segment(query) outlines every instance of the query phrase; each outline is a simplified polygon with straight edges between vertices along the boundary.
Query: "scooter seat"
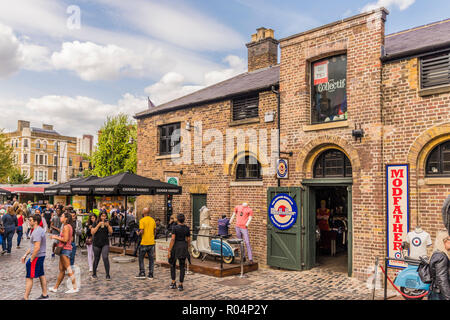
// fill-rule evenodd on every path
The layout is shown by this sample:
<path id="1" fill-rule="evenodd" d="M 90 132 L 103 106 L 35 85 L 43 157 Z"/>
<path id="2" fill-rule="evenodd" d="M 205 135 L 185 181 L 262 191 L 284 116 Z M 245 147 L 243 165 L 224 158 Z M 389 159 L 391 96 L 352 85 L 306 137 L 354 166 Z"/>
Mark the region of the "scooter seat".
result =
<path id="1" fill-rule="evenodd" d="M 234 239 L 228 239 L 227 242 L 231 244 L 239 244 L 244 241 L 243 240 L 243 239 L 236 238 Z"/>

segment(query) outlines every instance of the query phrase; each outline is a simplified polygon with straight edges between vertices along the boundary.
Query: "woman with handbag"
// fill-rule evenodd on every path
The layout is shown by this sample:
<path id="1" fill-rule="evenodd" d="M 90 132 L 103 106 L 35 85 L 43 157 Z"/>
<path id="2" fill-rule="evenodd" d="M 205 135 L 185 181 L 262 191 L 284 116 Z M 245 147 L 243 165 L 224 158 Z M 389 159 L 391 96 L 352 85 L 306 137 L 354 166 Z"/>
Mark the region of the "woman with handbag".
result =
<path id="1" fill-rule="evenodd" d="M 75 293 L 79 291 L 79 288 L 77 287 L 76 280 L 74 273 L 70 265 L 70 258 L 72 251 L 73 228 L 72 227 L 72 218 L 70 213 L 66 211 L 61 215 L 60 220 L 63 225 L 59 236 L 53 235 L 52 234 L 51 239 L 59 240 L 59 244 L 55 250 L 55 254 L 60 256 L 59 269 L 59 274 L 56 283 L 54 287 L 48 290 L 55 293 L 58 292 L 58 288 L 64 278 L 66 270 L 72 282 L 73 288 L 64 293 Z"/>
<path id="2" fill-rule="evenodd" d="M 109 255 L 109 237 L 113 231 L 107 219 L 107 213 L 104 211 L 100 213 L 100 214 L 96 222 L 91 229 L 91 233 L 93 236 L 93 242 L 94 260 L 92 278 L 97 279 L 96 271 L 101 257 L 105 268 L 106 276 L 106 280 L 109 281 L 111 280 L 110 274 L 110 267 L 108 255 Z"/>
<path id="3" fill-rule="evenodd" d="M 23 210 L 19 208 L 17 211 L 17 216 L 18 224 L 16 232 L 17 234 L 17 249 L 20 249 L 20 245 L 23 235 L 24 216 Z"/>
<path id="4" fill-rule="evenodd" d="M 86 244 L 88 256 L 88 258 L 89 271 L 92 275 L 93 269 L 94 254 L 93 247 L 93 236 L 91 232 L 91 230 L 96 221 L 96 215 L 92 213 L 89 217 L 89 219 L 87 222 L 87 230 L 86 234 L 87 234 Z"/>

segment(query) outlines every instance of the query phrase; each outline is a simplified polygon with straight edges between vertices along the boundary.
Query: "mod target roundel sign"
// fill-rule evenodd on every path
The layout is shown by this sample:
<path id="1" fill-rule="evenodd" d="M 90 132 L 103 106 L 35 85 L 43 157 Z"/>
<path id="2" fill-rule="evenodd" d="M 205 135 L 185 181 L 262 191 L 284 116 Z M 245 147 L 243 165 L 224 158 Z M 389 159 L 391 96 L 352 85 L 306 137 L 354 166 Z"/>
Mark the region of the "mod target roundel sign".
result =
<path id="1" fill-rule="evenodd" d="M 272 224 L 278 229 L 283 230 L 290 229 L 296 222 L 298 214 L 298 210 L 297 205 L 295 201 L 292 197 L 287 194 L 282 193 L 275 196 L 270 203 L 268 210 L 269 218 Z"/>
<path id="2" fill-rule="evenodd" d="M 422 243 L 421 239 L 417 237 L 416 237 L 412 239 L 412 244 L 417 247 L 419 247 Z"/>

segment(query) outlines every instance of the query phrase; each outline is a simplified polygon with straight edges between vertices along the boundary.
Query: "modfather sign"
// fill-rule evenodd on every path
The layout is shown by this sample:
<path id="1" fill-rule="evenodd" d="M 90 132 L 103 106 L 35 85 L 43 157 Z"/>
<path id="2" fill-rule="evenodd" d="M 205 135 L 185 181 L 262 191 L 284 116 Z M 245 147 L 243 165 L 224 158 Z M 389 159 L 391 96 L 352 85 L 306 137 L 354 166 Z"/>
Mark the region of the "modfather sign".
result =
<path id="1" fill-rule="evenodd" d="M 401 258 L 401 245 L 404 240 L 409 230 L 409 168 L 407 164 L 402 164 L 398 165 L 386 165 L 387 197 L 387 243 L 388 257 L 395 258 Z M 406 267 L 406 264 L 399 261 L 391 260 L 389 266 L 401 268 Z"/>

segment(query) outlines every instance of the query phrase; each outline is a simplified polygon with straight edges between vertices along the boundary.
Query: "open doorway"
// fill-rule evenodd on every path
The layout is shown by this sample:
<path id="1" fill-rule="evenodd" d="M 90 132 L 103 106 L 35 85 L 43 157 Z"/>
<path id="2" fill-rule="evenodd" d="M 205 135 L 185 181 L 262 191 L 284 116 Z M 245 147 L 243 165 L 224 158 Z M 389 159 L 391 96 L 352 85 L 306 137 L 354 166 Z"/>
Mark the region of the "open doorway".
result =
<path id="1" fill-rule="evenodd" d="M 346 186 L 326 186 L 322 187 L 316 187 L 313 189 L 315 202 L 313 203 L 316 222 L 316 266 L 333 271 L 347 273 L 348 271 L 348 241 L 349 221 L 348 192 Z"/>

